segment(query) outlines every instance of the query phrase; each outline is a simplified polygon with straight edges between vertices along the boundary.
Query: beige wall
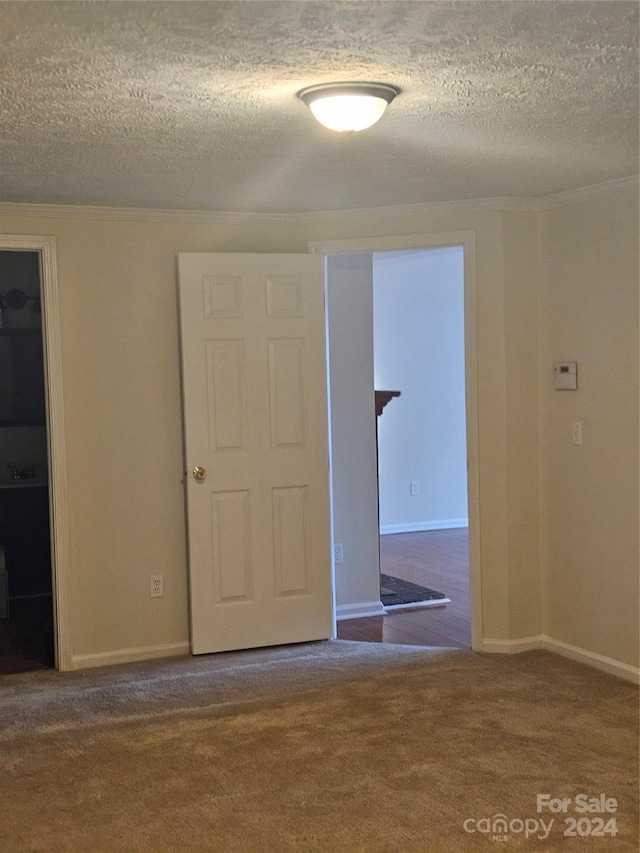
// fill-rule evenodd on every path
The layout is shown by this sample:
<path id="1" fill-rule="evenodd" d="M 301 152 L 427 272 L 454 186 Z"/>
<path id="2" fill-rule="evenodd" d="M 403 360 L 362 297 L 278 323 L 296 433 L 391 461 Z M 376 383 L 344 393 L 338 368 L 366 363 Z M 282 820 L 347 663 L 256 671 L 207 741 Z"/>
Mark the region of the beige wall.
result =
<path id="1" fill-rule="evenodd" d="M 511 211 L 504 216 L 505 333 L 505 375 L 506 395 L 509 402 L 506 413 L 507 517 L 507 540 L 509 575 L 509 634 L 511 638 L 523 638 L 541 635 L 542 619 L 539 539 L 539 487 L 538 384 L 537 378 L 539 322 L 538 313 L 536 212 Z"/>
<path id="2" fill-rule="evenodd" d="M 540 286 L 541 331 L 540 364 L 541 527 L 545 633 L 558 640 L 637 667 L 638 663 L 638 446 L 638 198 L 636 189 L 544 211 L 540 216 Z M 578 363 L 578 390 L 574 392 L 552 390 L 552 362 L 573 359 Z M 583 446 L 572 446 L 571 421 L 583 421 Z"/>
<path id="3" fill-rule="evenodd" d="M 235 217 L 202 223 L 70 218 L 5 214 L 0 217 L 0 233 L 56 236 L 60 298 L 69 485 L 71 617 L 73 656 L 90 661 L 102 653 L 184 643 L 188 638 L 187 588 L 182 487 L 182 459 L 175 258 L 180 251 L 308 251 L 308 241 L 473 230 L 476 235 L 478 394 L 483 636 L 508 641 L 542 632 L 538 554 L 538 506 L 542 506 L 547 633 L 628 661 L 634 628 L 622 627 L 620 615 L 630 620 L 632 581 L 615 582 L 594 624 L 594 610 L 601 587 L 590 574 L 587 587 L 573 587 L 585 558 L 592 573 L 597 551 L 607 551 L 606 571 L 618 574 L 632 563 L 637 540 L 637 474 L 634 495 L 630 483 L 638 455 L 630 420 L 637 380 L 606 385 L 618 358 L 633 372 L 629 340 L 637 346 L 637 315 L 628 286 L 613 280 L 617 269 L 629 276 L 634 245 L 627 219 L 613 199 L 608 203 L 613 224 L 606 226 L 599 210 L 577 222 L 574 207 L 539 214 L 478 208 L 301 218 L 290 224 L 277 217 L 260 221 Z M 594 491 L 594 508 L 571 515 L 574 531 L 560 543 L 558 521 L 550 522 L 551 511 L 577 489 L 570 470 L 554 467 L 565 450 L 556 447 L 554 406 L 567 404 L 543 393 L 541 457 L 545 476 L 539 502 L 537 490 L 537 330 L 547 322 L 553 329 L 539 363 L 573 356 L 581 363 L 583 390 L 603 386 L 607 408 L 612 409 L 613 396 L 622 415 L 608 424 L 593 423 L 585 410 L 585 453 L 597 456 L 579 483 Z M 546 301 L 540 325 L 536 320 L 536 219 L 542 220 L 543 298 L 568 285 L 570 294 L 586 286 L 592 306 L 568 317 L 565 309 L 550 317 Z M 570 270 L 580 245 L 578 233 L 588 225 L 592 232 L 582 263 L 583 277 Z M 618 251 L 595 252 L 599 226 L 617 236 Z M 161 571 L 165 576 L 165 598 L 149 600 L 149 574 Z M 620 334 L 604 334 L 613 300 L 620 298 Z M 589 346 L 600 349 L 591 367 L 573 338 L 581 339 L 583 322 Z M 556 232 L 565 216 L 576 244 L 570 249 Z M 580 543 L 582 524 L 589 527 L 590 552 Z M 601 451 L 591 447 L 593 429 L 600 429 Z M 561 571 L 570 575 L 551 584 L 549 574 Z M 614 508 L 600 493 L 615 490 Z M 602 417 L 605 403 L 590 403 Z M 634 535 L 627 532 L 635 510 Z"/>

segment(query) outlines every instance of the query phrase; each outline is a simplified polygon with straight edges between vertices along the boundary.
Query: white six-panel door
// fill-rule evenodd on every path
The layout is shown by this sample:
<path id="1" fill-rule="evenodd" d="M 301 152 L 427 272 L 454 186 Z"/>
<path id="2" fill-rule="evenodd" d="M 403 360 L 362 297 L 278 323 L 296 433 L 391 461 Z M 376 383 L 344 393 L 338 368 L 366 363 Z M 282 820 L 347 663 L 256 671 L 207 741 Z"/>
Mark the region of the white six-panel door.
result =
<path id="1" fill-rule="evenodd" d="M 324 287 L 322 258 L 311 255 L 180 254 L 179 267 L 191 623 L 192 650 L 195 654 L 329 638 L 333 630 L 329 492 Z"/>

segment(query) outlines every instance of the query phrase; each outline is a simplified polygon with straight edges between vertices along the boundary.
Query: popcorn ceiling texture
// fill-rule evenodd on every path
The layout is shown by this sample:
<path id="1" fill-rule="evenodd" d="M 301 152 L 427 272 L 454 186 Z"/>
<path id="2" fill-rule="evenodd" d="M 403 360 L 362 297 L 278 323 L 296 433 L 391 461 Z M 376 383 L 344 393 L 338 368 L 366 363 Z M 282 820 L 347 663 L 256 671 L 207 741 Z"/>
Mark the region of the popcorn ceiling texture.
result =
<path id="1" fill-rule="evenodd" d="M 505 196 L 536 197 L 634 174 L 638 171 L 638 3 L 632 2 L 335 2 L 152 2 L 0 2 L 0 201 L 91 204 L 162 208 L 278 212 L 333 210 Z M 342 79 L 383 81 L 400 87 L 402 92 L 376 127 L 361 134 L 340 136 L 318 127 L 295 93 L 306 85 Z"/>

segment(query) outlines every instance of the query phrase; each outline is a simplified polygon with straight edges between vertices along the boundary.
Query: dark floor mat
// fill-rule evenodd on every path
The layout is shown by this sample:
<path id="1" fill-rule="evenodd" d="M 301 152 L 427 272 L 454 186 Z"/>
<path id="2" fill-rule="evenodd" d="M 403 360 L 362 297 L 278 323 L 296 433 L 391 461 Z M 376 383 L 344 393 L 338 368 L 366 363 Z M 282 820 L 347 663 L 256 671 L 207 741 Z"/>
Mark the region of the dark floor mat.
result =
<path id="1" fill-rule="evenodd" d="M 398 606 L 416 603 L 429 602 L 448 603 L 449 601 L 444 593 L 381 573 L 381 603 L 386 607 Z"/>

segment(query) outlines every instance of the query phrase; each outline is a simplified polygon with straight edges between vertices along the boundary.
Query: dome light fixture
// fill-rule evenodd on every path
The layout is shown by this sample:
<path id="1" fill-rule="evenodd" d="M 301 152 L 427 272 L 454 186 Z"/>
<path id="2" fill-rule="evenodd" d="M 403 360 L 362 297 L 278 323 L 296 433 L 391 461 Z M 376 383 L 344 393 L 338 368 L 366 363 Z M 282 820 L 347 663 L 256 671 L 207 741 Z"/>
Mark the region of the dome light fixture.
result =
<path id="1" fill-rule="evenodd" d="M 332 130 L 340 132 L 351 132 L 360 131 L 372 126 L 381 118 L 386 108 L 400 91 L 396 88 L 386 84 L 363 82 L 343 82 L 316 85 L 308 87 L 298 92 L 298 96 L 309 108 L 319 123 Z"/>

